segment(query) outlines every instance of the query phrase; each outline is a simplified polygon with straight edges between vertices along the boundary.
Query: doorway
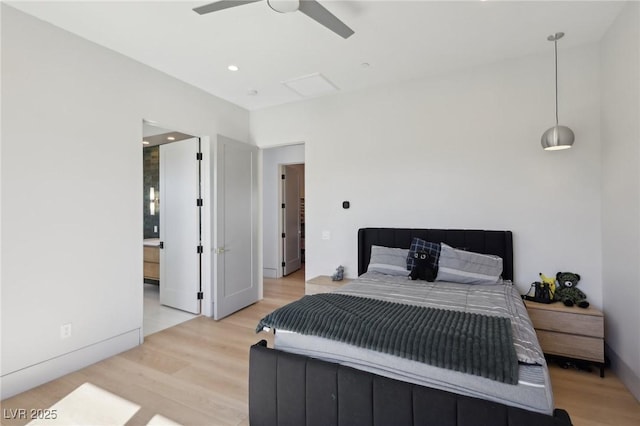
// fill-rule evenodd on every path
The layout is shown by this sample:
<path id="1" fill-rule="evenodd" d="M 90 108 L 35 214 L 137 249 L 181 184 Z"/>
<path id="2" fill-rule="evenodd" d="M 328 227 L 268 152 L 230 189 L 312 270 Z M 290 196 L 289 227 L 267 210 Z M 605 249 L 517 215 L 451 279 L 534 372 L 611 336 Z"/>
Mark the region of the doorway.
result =
<path id="1" fill-rule="evenodd" d="M 283 232 L 286 236 L 283 209 L 283 185 L 282 180 L 283 168 L 291 166 L 297 168 L 299 177 L 299 195 L 296 202 L 291 200 L 290 206 L 299 205 L 299 225 L 289 232 L 290 237 L 299 233 L 300 239 L 297 250 L 294 243 L 294 254 L 292 258 L 299 257 L 300 268 L 304 269 L 306 253 L 305 246 L 306 231 L 308 224 L 308 219 L 305 214 L 306 195 L 305 188 L 305 143 L 292 144 L 263 149 L 262 153 L 263 205 L 263 277 L 268 278 L 280 278 L 289 271 L 285 271 L 281 263 L 285 262 Z"/>
<path id="2" fill-rule="evenodd" d="M 305 168 L 304 164 L 280 165 L 281 177 L 281 225 L 282 251 L 281 258 L 282 276 L 286 276 L 302 268 L 304 263 L 305 215 L 305 207 L 304 184 Z"/>
<path id="3" fill-rule="evenodd" d="M 153 137 L 159 138 L 160 151 L 159 250 L 159 294 L 160 304 L 220 319 L 259 300 L 262 296 L 262 280 L 258 269 L 259 261 L 258 233 L 259 225 L 258 162 L 259 152 L 256 146 L 220 135 L 195 137 L 191 135 L 167 130 L 145 121 L 144 139 L 149 147 L 154 144 Z M 172 178 L 170 184 L 163 184 L 162 163 L 171 167 L 174 161 L 179 164 L 178 180 L 188 185 L 178 187 L 173 198 L 167 191 L 176 184 Z M 174 146 L 187 147 L 168 161 L 168 152 L 174 151 Z M 173 274 L 167 270 L 171 265 L 191 275 Z M 181 259 L 171 263 L 165 259 L 170 254 Z M 151 209 L 151 200 L 146 198 L 142 207 Z M 178 206 L 174 206 L 170 198 L 182 199 Z M 181 277 L 180 281 L 167 282 L 174 275 Z M 176 214 L 173 209 L 187 209 Z M 144 194 L 150 194 L 150 189 L 145 188 Z M 169 241 L 170 234 L 177 239 Z"/>
<path id="4" fill-rule="evenodd" d="M 143 218 L 144 284 L 143 329 L 145 336 L 188 320 L 200 314 L 200 302 L 195 298 L 201 286 L 201 259 L 194 248 L 200 244 L 201 216 L 195 202 L 201 190 L 201 179 L 196 154 L 199 150 L 199 139 L 190 135 L 151 125 L 145 122 L 143 126 Z"/>

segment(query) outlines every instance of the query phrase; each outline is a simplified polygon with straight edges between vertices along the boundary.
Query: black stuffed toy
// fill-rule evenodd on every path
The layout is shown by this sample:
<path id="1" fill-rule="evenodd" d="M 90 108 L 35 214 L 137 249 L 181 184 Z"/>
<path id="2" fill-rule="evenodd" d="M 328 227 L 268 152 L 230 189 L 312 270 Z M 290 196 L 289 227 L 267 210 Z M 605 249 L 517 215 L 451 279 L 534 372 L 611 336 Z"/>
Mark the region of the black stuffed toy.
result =
<path id="1" fill-rule="evenodd" d="M 419 280 L 425 280 L 432 283 L 435 279 L 435 275 L 433 270 L 431 266 L 430 257 L 429 253 L 423 251 L 419 251 L 414 254 L 414 266 L 410 274 L 410 278 L 413 280 L 421 279 Z"/>
<path id="2" fill-rule="evenodd" d="M 555 293 L 555 300 L 563 302 L 566 306 L 570 307 L 576 305 L 581 308 L 588 308 L 590 304 L 587 300 L 587 295 L 579 289 L 577 287 L 580 278 L 579 274 L 568 272 L 557 272 L 556 277 L 557 285 Z"/>

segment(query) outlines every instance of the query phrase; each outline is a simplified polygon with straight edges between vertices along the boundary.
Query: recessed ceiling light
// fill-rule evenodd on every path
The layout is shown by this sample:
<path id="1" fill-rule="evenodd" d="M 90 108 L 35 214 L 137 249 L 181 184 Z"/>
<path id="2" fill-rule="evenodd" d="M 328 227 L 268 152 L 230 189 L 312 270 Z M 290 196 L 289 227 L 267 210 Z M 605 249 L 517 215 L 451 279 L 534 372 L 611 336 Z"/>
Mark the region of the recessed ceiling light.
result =
<path id="1" fill-rule="evenodd" d="M 247 91 L 247 95 L 252 96 L 256 96 L 258 93 L 259 92 L 255 89 L 250 89 Z"/>
<path id="2" fill-rule="evenodd" d="M 228 66 L 228 70 L 233 71 L 238 71 L 239 69 L 239 67 L 235 65 L 234 66 L 233 64 Z"/>
<path id="3" fill-rule="evenodd" d="M 167 139 L 167 140 L 172 141 L 174 141 L 176 138 L 172 136 L 168 136 Z"/>
<path id="4" fill-rule="evenodd" d="M 364 68 L 369 68 L 370 66 L 370 64 L 366 62 L 362 62 L 364 63 L 361 63 L 361 67 Z"/>
<path id="5" fill-rule="evenodd" d="M 144 140 L 142 141 L 143 145 L 148 145 L 151 143 L 148 141 Z"/>

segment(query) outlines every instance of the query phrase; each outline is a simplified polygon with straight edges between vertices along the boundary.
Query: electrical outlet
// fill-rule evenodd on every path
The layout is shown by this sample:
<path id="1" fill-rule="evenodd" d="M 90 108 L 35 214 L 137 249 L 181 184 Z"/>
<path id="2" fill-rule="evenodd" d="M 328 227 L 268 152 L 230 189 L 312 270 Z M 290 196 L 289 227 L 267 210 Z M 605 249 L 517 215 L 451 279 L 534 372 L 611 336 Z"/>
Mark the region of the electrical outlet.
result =
<path id="1" fill-rule="evenodd" d="M 331 236 L 330 231 L 322 231 L 322 239 L 325 240 L 330 240 Z"/>
<path id="2" fill-rule="evenodd" d="M 72 323 L 67 323 L 69 324 L 65 324 L 61 325 L 60 330 L 60 337 L 61 339 L 65 339 L 71 337 L 72 333 Z"/>

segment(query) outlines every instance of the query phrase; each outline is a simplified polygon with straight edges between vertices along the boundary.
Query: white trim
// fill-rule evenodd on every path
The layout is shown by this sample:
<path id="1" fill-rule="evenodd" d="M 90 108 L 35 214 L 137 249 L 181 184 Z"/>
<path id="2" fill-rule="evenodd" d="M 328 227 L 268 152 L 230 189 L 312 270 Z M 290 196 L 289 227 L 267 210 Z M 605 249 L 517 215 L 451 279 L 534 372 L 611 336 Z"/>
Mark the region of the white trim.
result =
<path id="1" fill-rule="evenodd" d="M 610 346 L 605 343 L 605 351 L 611 362 L 611 368 L 615 373 L 618 378 L 622 381 L 627 388 L 634 396 L 640 402 L 640 378 L 632 368 L 624 362 Z"/>
<path id="2" fill-rule="evenodd" d="M 106 340 L 76 350 L 4 375 L 0 379 L 0 399 L 5 399 L 95 363 L 137 346 L 142 342 L 142 331 L 140 327 L 130 331 Z"/>
<path id="3" fill-rule="evenodd" d="M 275 279 L 278 278 L 277 273 L 277 269 L 271 268 L 263 268 L 263 277 L 267 278 L 271 278 Z"/>

